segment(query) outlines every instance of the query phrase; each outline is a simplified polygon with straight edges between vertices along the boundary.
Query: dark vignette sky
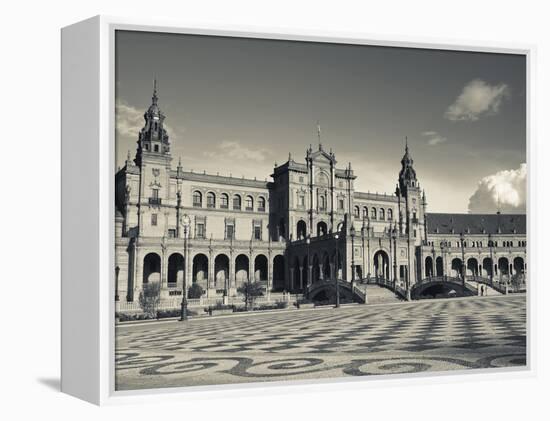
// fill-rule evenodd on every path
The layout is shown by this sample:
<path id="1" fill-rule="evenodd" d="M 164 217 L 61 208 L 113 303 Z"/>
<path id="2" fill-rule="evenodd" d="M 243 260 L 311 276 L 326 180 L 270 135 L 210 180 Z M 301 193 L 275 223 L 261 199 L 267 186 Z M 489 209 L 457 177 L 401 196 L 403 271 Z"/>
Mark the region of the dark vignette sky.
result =
<path id="1" fill-rule="evenodd" d="M 323 147 L 333 149 L 340 167 L 350 161 L 358 176 L 357 189 L 393 192 L 407 135 L 419 180 L 426 190 L 430 211 L 466 212 L 471 195 L 495 195 L 490 179 L 485 181 L 487 193 L 477 184 L 485 177 L 494 177 L 497 183 L 511 183 L 502 171 L 517 170 L 526 159 L 526 64 L 524 56 L 514 55 L 301 42 L 124 31 L 117 31 L 116 41 L 117 165 L 122 166 L 128 150 L 134 155 L 143 113 L 150 104 L 154 77 L 158 80 L 159 105 L 165 114 L 175 160 L 181 156 L 184 167 L 188 170 L 262 178 L 269 177 L 274 164 L 286 161 L 289 151 L 295 160 L 302 162 L 309 144 L 317 145 L 316 122 L 321 122 Z M 462 105 L 474 107 L 470 116 L 448 114 L 448 110 L 472 81 L 477 81 Z M 504 186 L 498 198 L 503 201 L 508 187 Z"/>

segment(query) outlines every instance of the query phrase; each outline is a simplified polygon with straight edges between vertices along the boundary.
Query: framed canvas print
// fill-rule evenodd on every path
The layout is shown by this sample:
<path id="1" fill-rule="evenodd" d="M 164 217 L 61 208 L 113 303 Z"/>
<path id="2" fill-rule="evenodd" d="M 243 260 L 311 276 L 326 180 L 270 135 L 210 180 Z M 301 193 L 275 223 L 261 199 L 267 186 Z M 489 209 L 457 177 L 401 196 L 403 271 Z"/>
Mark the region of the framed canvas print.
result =
<path id="1" fill-rule="evenodd" d="M 530 49 L 495 46 L 435 45 L 410 41 L 311 34 L 254 33 L 222 28 L 190 28 L 97 17 L 62 30 L 63 170 L 63 363 L 62 390 L 97 403 L 155 394 L 260 385 L 308 384 L 336 380 L 495 373 L 529 369 L 528 296 L 530 292 L 527 197 Z"/>

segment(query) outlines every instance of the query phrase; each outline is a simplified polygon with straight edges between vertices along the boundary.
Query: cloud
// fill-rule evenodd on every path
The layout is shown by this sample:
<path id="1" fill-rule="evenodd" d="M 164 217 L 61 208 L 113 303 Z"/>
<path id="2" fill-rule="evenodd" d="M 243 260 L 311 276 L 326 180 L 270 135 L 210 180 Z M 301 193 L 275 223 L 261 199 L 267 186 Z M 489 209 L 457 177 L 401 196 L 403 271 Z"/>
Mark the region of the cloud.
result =
<path id="1" fill-rule="evenodd" d="M 434 131 L 426 131 L 422 133 L 422 136 L 428 138 L 427 142 L 429 146 L 434 146 L 443 143 L 447 142 L 447 138 L 439 134 L 438 132 Z"/>
<path id="2" fill-rule="evenodd" d="M 499 208 L 504 213 L 524 213 L 526 210 L 527 168 L 526 164 L 522 163 L 518 169 L 504 170 L 483 178 L 478 183 L 477 189 L 469 200 L 469 211 L 473 213 L 493 213 Z"/>
<path id="3" fill-rule="evenodd" d="M 509 87 L 505 84 L 501 84 L 492 86 L 483 80 L 475 79 L 466 84 L 461 93 L 452 105 L 451 104 L 445 113 L 445 118 L 452 121 L 466 120 L 473 121 L 479 120 L 482 115 L 493 115 L 498 113 L 502 102 L 509 94 Z"/>
<path id="4" fill-rule="evenodd" d="M 116 131 L 117 135 L 133 141 L 137 141 L 139 132 L 144 127 L 144 110 L 140 110 L 130 105 L 122 100 L 117 100 L 116 105 Z M 172 142 L 177 136 L 176 131 L 170 126 L 164 123 L 164 127 Z"/>
<path id="5" fill-rule="evenodd" d="M 134 137 L 137 141 L 138 134 L 144 124 L 143 112 L 121 100 L 116 101 L 116 129 L 117 135 L 127 137 Z"/>
<path id="6" fill-rule="evenodd" d="M 222 158 L 227 162 L 228 158 L 234 161 L 248 161 L 263 162 L 267 160 L 268 151 L 264 149 L 254 149 L 241 145 L 241 143 L 237 141 L 233 141 L 223 140 L 218 146 L 216 151 L 203 152 L 208 158 Z"/>

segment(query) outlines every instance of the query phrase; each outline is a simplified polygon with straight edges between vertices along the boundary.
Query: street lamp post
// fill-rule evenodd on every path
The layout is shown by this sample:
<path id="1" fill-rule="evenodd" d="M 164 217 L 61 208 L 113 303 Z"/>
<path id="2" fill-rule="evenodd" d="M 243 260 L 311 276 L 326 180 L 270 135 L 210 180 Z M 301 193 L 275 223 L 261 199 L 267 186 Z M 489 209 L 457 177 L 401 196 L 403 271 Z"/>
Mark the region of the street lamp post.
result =
<path id="1" fill-rule="evenodd" d="M 310 249 L 311 237 L 309 233 L 306 238 L 307 252 L 307 272 L 306 287 L 304 291 L 304 295 L 305 295 L 307 299 L 307 293 L 311 284 L 311 268 L 310 253 Z"/>
<path id="2" fill-rule="evenodd" d="M 354 257 L 355 253 L 354 244 L 354 240 L 356 233 L 354 226 L 352 225 L 350 229 L 350 233 L 352 245 L 352 252 L 351 267 L 352 271 L 351 284 L 352 293 L 354 288 L 355 280 L 355 262 Z"/>
<path id="3" fill-rule="evenodd" d="M 435 249 L 433 243 L 432 244 L 431 252 L 432 254 L 432 258 L 431 273 L 431 277 L 434 277 L 436 273 L 436 255 Z"/>
<path id="4" fill-rule="evenodd" d="M 184 272 L 182 292 L 181 310 L 181 314 L 180 321 L 185 321 L 188 319 L 187 310 L 188 303 L 187 302 L 187 269 L 188 265 L 187 256 L 187 244 L 188 232 L 190 224 L 190 217 L 186 214 L 184 214 L 181 222 L 183 226 L 184 230 Z"/>
<path id="5" fill-rule="evenodd" d="M 488 238 L 488 242 L 490 254 L 490 274 L 489 272 L 491 286 L 493 286 L 494 269 L 493 254 L 493 245 L 492 236 L 489 232 Z"/>
<path id="6" fill-rule="evenodd" d="M 465 262 L 464 243 L 464 234 L 462 231 L 460 234 L 461 255 L 462 259 L 461 264 L 461 273 L 463 286 L 464 288 L 466 283 L 465 278 Z"/>
<path id="7" fill-rule="evenodd" d="M 339 236 L 337 232 L 334 236 L 335 238 L 336 249 L 335 260 L 335 272 L 336 292 L 336 300 L 335 307 L 338 308 L 340 307 L 340 293 L 338 279 L 338 265 L 339 261 L 338 244 L 338 238 Z"/>
<path id="8" fill-rule="evenodd" d="M 394 292 L 396 291 L 397 275 L 397 252 L 396 248 L 397 230 L 397 229 L 394 223 L 394 227 L 391 231 L 391 236 L 393 243 L 393 286 Z"/>

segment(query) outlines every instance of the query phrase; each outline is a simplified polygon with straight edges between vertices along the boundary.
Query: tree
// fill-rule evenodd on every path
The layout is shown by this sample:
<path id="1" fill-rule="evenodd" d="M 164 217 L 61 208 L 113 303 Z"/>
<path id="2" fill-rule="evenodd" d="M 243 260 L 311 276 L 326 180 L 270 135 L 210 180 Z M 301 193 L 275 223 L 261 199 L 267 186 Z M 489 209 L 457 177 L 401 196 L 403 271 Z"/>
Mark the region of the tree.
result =
<path id="1" fill-rule="evenodd" d="M 257 297 L 263 296 L 263 292 L 264 288 L 261 282 L 256 281 L 254 282 L 248 282 L 245 283 L 236 290 L 245 296 L 245 306 L 247 310 L 253 308 L 254 302 Z"/>
<path id="2" fill-rule="evenodd" d="M 144 313 L 152 317 L 156 317 L 156 313 L 160 302 L 160 282 L 150 282 L 143 284 L 139 297 L 139 304 Z"/>
<path id="3" fill-rule="evenodd" d="M 188 298 L 192 299 L 196 299 L 201 297 L 203 295 L 204 291 L 202 287 L 198 284 L 197 283 L 193 283 L 191 287 L 189 288 L 188 293 Z"/>

